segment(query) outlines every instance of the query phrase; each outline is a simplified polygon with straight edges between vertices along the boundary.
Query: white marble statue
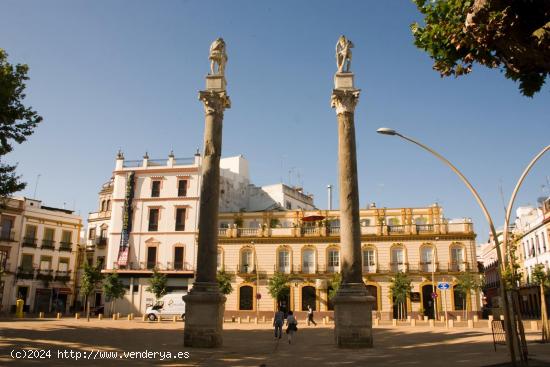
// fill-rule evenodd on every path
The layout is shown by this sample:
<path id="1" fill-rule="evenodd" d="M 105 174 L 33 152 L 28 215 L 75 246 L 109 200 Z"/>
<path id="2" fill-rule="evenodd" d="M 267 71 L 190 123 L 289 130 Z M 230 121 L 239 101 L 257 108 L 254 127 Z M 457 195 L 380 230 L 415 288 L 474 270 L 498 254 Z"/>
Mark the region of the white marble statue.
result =
<path id="1" fill-rule="evenodd" d="M 338 71 L 339 73 L 346 72 L 350 72 L 350 69 L 352 57 L 351 47 L 352 49 L 354 47 L 353 43 L 349 40 L 343 35 L 341 35 L 336 45 L 336 60 Z"/>
<path id="2" fill-rule="evenodd" d="M 211 44 L 210 49 L 209 59 L 211 62 L 210 68 L 211 70 L 211 75 L 224 75 L 225 65 L 228 59 L 226 52 L 226 46 L 223 38 L 218 38 Z M 217 71 L 215 66 L 217 63 Z"/>

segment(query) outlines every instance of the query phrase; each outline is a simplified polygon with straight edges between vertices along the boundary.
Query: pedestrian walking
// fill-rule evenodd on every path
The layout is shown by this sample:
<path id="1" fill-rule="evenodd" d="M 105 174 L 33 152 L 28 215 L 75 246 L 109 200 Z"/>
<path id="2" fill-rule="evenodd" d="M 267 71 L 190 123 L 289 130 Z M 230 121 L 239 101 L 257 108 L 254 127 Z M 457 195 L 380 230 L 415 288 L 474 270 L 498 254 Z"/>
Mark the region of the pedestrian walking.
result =
<path id="1" fill-rule="evenodd" d="M 273 323 L 275 334 L 275 338 L 279 340 L 282 336 L 282 329 L 284 322 L 284 313 L 279 309 L 280 310 L 276 311 L 274 316 Z"/>
<path id="2" fill-rule="evenodd" d="M 293 334 L 298 331 L 297 326 L 298 322 L 294 316 L 292 311 L 288 311 L 287 322 L 287 327 L 286 331 L 288 339 L 288 343 L 291 344 Z"/>
<path id="3" fill-rule="evenodd" d="M 307 322 L 308 327 L 310 324 L 310 322 L 314 324 L 316 327 L 317 323 L 313 320 L 314 312 L 311 306 L 312 305 L 308 305 Z"/>

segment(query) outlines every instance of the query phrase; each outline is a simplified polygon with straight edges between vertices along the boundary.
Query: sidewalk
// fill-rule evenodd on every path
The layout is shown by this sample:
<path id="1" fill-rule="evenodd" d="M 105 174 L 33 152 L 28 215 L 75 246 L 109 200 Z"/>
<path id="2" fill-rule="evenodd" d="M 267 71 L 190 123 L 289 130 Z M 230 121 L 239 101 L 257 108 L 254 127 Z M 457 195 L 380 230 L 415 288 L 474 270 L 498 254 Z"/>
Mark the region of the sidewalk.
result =
<path id="1" fill-rule="evenodd" d="M 61 320 L 45 319 L 0 322 L 0 365 L 36 365 L 40 363 L 50 366 L 85 365 L 113 366 L 123 364 L 135 366 L 157 365 L 172 366 L 297 366 L 301 367 L 348 366 L 486 366 L 507 362 L 505 346 L 497 346 L 497 352 L 494 352 L 491 333 L 486 329 L 454 329 L 432 328 L 421 326 L 379 327 L 374 329 L 374 348 L 349 350 L 336 348 L 334 344 L 332 326 L 307 326 L 301 322 L 295 339 L 290 346 L 286 341 L 286 335 L 280 340 L 275 340 L 270 324 L 224 324 L 224 347 L 217 349 L 183 348 L 183 322 L 150 323 L 137 320 L 132 321 L 94 320 L 89 323 L 84 320 L 65 319 Z M 189 352 L 191 358 L 183 360 L 134 359 L 130 360 L 116 359 L 70 361 L 53 358 L 47 361 L 31 360 L 14 360 L 8 355 L 13 348 L 71 349 L 88 352 L 92 350 L 127 352 L 140 351 Z M 529 348 L 531 356 L 550 365 L 550 346 L 532 342 L 540 337 L 540 333 L 528 332 Z"/>

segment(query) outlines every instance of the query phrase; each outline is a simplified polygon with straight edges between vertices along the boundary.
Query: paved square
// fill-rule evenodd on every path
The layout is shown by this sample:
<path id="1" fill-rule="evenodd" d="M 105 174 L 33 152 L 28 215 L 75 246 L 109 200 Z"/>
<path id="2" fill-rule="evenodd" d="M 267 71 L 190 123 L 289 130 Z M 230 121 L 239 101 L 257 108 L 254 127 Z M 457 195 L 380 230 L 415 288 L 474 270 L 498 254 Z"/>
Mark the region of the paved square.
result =
<path id="1" fill-rule="evenodd" d="M 371 349 L 352 350 L 339 349 L 334 346 L 332 326 L 307 327 L 302 321 L 295 339 L 291 345 L 287 344 L 286 335 L 280 340 L 275 340 L 269 324 L 224 324 L 224 346 L 219 349 L 195 349 L 183 347 L 183 324 L 165 321 L 161 323 L 122 320 L 116 321 L 95 319 L 90 321 L 69 319 L 61 320 L 28 320 L 20 321 L 0 321 L 0 365 L 91 366 L 95 365 L 114 366 L 122 363 L 135 366 L 155 365 L 180 366 L 325 366 L 482 366 L 506 362 L 506 351 L 502 345 L 494 353 L 491 335 L 486 328 L 467 329 L 463 328 L 448 330 L 440 328 L 432 329 L 420 326 L 413 329 L 409 326 L 374 328 L 375 347 Z M 550 364 L 550 347 L 535 342 L 541 333 L 528 332 L 529 348 L 532 357 Z M 39 359 L 12 359 L 10 352 L 23 348 L 33 348 L 50 350 L 53 358 Z M 155 358 L 144 359 L 137 355 L 132 358 L 122 356 L 123 352 L 147 352 L 189 352 L 189 358 L 162 360 L 158 354 Z M 90 355 L 91 351 L 118 352 L 118 358 L 99 360 Z M 73 358 L 58 359 L 57 354 L 58 349 L 83 353 L 79 361 Z M 84 360 L 83 352 L 89 353 Z"/>

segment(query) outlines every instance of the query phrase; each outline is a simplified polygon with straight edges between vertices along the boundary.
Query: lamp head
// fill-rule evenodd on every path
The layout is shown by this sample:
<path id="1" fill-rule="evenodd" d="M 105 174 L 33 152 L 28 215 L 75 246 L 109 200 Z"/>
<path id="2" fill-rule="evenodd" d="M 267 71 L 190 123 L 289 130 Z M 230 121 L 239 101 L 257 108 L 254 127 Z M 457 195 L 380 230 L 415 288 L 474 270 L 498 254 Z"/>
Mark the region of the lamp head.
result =
<path id="1" fill-rule="evenodd" d="M 385 135 L 389 135 L 393 136 L 398 134 L 397 133 L 395 130 L 388 128 L 384 127 L 380 127 L 382 128 L 377 129 L 377 133 Z"/>

